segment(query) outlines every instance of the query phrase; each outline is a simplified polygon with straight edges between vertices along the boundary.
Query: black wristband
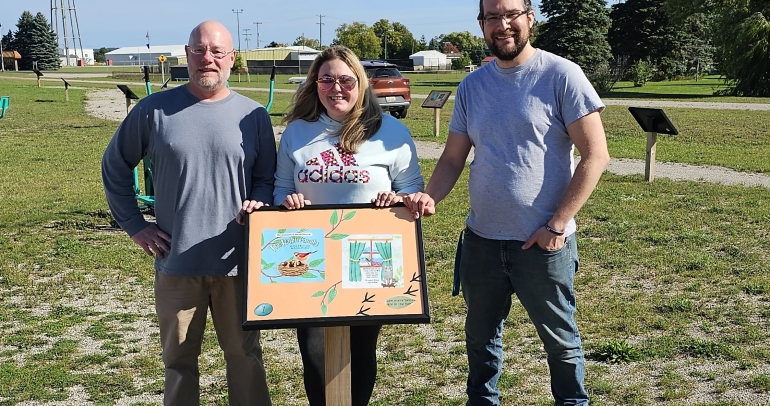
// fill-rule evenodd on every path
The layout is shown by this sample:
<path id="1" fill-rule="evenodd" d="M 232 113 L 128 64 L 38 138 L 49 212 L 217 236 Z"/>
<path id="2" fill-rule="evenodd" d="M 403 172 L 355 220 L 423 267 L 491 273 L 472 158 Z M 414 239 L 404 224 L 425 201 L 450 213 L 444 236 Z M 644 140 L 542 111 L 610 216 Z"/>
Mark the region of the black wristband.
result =
<path id="1" fill-rule="evenodd" d="M 564 232 L 560 232 L 552 228 L 546 223 L 544 226 L 545 229 L 550 232 L 558 236 L 563 236 L 564 234 Z"/>

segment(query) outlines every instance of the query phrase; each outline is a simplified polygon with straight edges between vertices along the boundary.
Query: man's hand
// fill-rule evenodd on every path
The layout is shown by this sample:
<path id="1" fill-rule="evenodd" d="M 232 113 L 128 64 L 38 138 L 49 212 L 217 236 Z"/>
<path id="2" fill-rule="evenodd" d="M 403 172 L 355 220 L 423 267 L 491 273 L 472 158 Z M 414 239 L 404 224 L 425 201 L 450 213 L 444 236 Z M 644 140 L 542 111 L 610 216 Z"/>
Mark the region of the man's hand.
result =
<path id="1" fill-rule="evenodd" d="M 435 214 L 435 202 L 431 196 L 422 192 L 415 192 L 417 193 L 410 194 L 404 197 L 403 201 L 412 213 L 415 219 L 417 219 L 421 216 L 427 217 Z"/>
<path id="2" fill-rule="evenodd" d="M 310 205 L 312 203 L 308 200 L 305 200 L 303 195 L 295 193 L 287 196 L 282 204 L 282 205 L 288 209 L 297 209 L 302 208 L 306 205 Z"/>
<path id="3" fill-rule="evenodd" d="M 376 197 L 371 200 L 374 205 L 378 207 L 387 207 L 392 205 L 403 201 L 403 196 L 399 195 L 392 191 L 384 191 L 378 193 Z"/>
<path id="4" fill-rule="evenodd" d="M 541 227 L 526 241 L 522 247 L 523 251 L 536 244 L 545 251 L 556 251 L 562 248 L 565 243 L 565 237 L 557 235 L 548 231 L 545 227 Z"/>
<path id="5" fill-rule="evenodd" d="M 171 237 L 166 233 L 161 230 L 154 224 L 150 224 L 138 233 L 130 238 L 145 251 L 147 255 L 154 256 L 157 258 L 163 258 L 170 250 L 168 243 L 171 243 Z"/>
<path id="6" fill-rule="evenodd" d="M 263 204 L 261 201 L 249 200 L 245 200 L 242 205 L 241 209 L 236 217 L 236 222 L 241 225 L 245 225 L 245 221 L 248 214 L 264 206 L 268 206 L 267 204 Z"/>

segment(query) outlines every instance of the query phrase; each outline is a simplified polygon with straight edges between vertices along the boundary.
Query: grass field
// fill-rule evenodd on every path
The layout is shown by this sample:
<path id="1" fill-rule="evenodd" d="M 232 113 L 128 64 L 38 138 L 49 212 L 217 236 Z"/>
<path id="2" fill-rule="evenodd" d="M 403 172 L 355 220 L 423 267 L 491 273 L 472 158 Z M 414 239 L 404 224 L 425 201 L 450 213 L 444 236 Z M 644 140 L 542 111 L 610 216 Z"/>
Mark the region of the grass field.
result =
<path id="1" fill-rule="evenodd" d="M 678 405 L 729 406 L 770 404 L 770 338 L 766 332 L 770 315 L 770 190 L 658 179 L 651 185 L 638 176 L 604 175 L 594 194 L 578 216 L 581 269 L 577 275 L 578 317 L 587 356 L 586 382 L 594 405 Z M 34 82 L 1 80 L 0 93 L 11 96 L 11 108 L 0 126 L 0 258 L 0 405 L 160 404 L 163 374 L 152 294 L 152 262 L 112 222 L 103 196 L 99 168 L 102 153 L 118 123 L 88 117 L 82 109 L 87 89 L 71 89 L 71 102 L 64 103 L 61 88 L 36 88 Z M 461 297 L 450 297 L 455 241 L 468 211 L 467 172 L 435 216 L 424 221 L 432 324 L 391 326 L 384 328 L 379 345 L 379 376 L 372 405 L 462 405 L 466 370 L 463 327 L 464 307 Z M 666 110 L 685 135 L 660 140 L 658 160 L 727 165 L 749 171 L 769 171 L 767 114 L 686 109 Z M 550 397 L 547 368 L 537 336 L 521 306 L 515 302 L 504 333 L 506 367 L 500 383 L 504 405 L 548 405 Z M 262 333 L 269 382 L 275 405 L 306 405 L 301 382 L 301 368 L 292 330 L 275 330 Z M 227 404 L 223 360 L 210 324 L 201 357 L 203 405 Z M 623 108 L 610 106 L 604 114 L 613 156 L 643 157 L 643 135 Z M 405 122 L 420 139 L 433 138 L 421 129 L 427 119 L 412 111 Z M 283 96 L 275 101 L 273 119 L 278 120 L 289 99 Z M 427 178 L 436 161 L 421 161 Z M 265 93 L 244 93 L 264 103 Z"/>

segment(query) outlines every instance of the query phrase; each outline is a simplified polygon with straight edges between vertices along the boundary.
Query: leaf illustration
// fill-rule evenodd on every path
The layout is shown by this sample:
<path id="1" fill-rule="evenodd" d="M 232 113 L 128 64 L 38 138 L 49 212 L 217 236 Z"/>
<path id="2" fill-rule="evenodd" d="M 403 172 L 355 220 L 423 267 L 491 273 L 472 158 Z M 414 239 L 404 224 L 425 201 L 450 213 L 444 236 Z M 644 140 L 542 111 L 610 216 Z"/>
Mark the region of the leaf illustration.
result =
<path id="1" fill-rule="evenodd" d="M 305 273 L 299 276 L 302 278 L 309 279 L 313 279 L 317 276 L 309 272 L 305 272 Z"/>
<path id="2" fill-rule="evenodd" d="M 264 243 L 265 239 L 264 234 L 263 232 L 261 235 L 261 242 L 260 246 L 264 246 L 265 242 Z"/>
<path id="3" fill-rule="evenodd" d="M 322 257 L 321 259 L 317 259 L 312 261 L 309 263 L 309 267 L 313 268 L 319 265 L 324 262 L 324 259 Z"/>
<path id="4" fill-rule="evenodd" d="M 355 216 L 356 212 L 357 211 L 352 211 L 348 213 L 342 218 L 345 220 L 350 220 Z"/>
<path id="5" fill-rule="evenodd" d="M 271 283 L 277 283 L 275 280 L 271 279 L 270 282 Z"/>
<path id="6" fill-rule="evenodd" d="M 334 210 L 330 218 L 330 223 L 332 226 L 336 226 L 338 222 L 338 214 L 337 210 Z"/>
<path id="7" fill-rule="evenodd" d="M 265 268 L 263 269 L 268 269 L 273 268 L 274 264 L 275 265 L 274 261 L 273 263 L 267 263 Z"/>
<path id="8" fill-rule="evenodd" d="M 319 297 L 323 296 L 325 292 L 323 291 L 319 291 L 315 293 L 310 297 Z"/>
<path id="9" fill-rule="evenodd" d="M 306 231 L 308 229 L 306 228 L 301 228 L 298 232 L 298 233 L 302 233 Z"/>
<path id="10" fill-rule="evenodd" d="M 410 297 L 406 296 L 396 296 L 390 298 L 386 300 L 386 305 L 393 309 L 402 309 L 410 305 L 416 301 L 416 300 Z"/>
<path id="11" fill-rule="evenodd" d="M 349 236 L 348 234 L 342 234 L 337 233 L 330 235 L 330 239 L 335 240 L 341 240 Z"/>
<path id="12" fill-rule="evenodd" d="M 326 305 L 327 304 L 321 304 L 321 307 L 322 315 L 325 316 L 327 315 L 327 311 L 328 309 Z"/>
<path id="13" fill-rule="evenodd" d="M 277 231 L 277 235 L 278 235 L 282 234 L 286 232 L 286 229 L 280 229 Z"/>
<path id="14" fill-rule="evenodd" d="M 331 304 L 331 303 L 337 295 L 337 291 L 335 287 L 334 289 L 331 290 L 328 295 L 328 303 Z"/>
<path id="15" fill-rule="evenodd" d="M 263 259 L 261 259 L 261 262 L 263 269 L 269 268 L 268 263 Z"/>

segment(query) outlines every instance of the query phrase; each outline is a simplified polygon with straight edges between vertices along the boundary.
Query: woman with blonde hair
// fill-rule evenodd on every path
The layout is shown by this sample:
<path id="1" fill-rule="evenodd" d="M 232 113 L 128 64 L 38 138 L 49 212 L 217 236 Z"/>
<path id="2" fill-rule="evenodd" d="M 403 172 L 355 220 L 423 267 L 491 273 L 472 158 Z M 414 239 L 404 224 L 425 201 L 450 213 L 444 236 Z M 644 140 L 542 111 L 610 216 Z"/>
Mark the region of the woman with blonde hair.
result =
<path id="1" fill-rule="evenodd" d="M 274 203 L 290 209 L 298 209 L 310 204 L 328 204 L 371 203 L 381 208 L 402 201 L 402 196 L 424 190 L 424 184 L 410 131 L 396 119 L 383 113 L 371 89 L 364 69 L 356 55 L 346 47 L 332 46 L 321 53 L 312 64 L 305 84 L 297 92 L 285 118 L 287 126 L 282 136 L 278 150 Z M 357 406 L 367 405 L 372 394 L 377 372 L 376 349 L 381 325 L 351 326 L 351 371 L 352 405 Z M 325 406 L 324 347 L 324 328 L 298 328 L 297 333 L 304 370 L 304 383 L 310 406 Z"/>

